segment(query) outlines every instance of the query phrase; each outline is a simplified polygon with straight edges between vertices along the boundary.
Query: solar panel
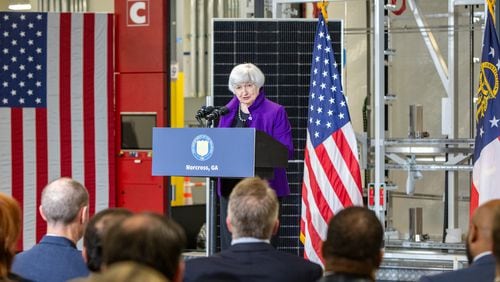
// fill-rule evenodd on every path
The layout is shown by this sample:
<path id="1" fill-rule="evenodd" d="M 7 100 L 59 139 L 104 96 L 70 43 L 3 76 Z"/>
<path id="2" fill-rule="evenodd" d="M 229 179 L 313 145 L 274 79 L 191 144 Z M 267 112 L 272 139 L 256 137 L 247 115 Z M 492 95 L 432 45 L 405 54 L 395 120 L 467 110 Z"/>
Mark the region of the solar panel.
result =
<path id="1" fill-rule="evenodd" d="M 301 191 L 303 171 L 303 158 L 306 139 L 308 96 L 314 36 L 318 20 L 260 19 L 214 19 L 213 26 L 213 79 L 212 92 L 214 105 L 220 106 L 225 104 L 234 96 L 228 89 L 228 80 L 230 72 L 235 65 L 243 63 L 253 63 L 259 67 L 265 75 L 266 79 L 264 86 L 267 98 L 285 107 L 291 124 L 295 150 L 294 159 L 289 162 L 289 166 L 287 171 L 291 194 L 282 200 L 282 214 L 280 220 L 280 241 L 278 249 L 299 255 L 303 254 L 303 247 L 299 240 L 300 231 Z M 343 63 L 342 56 L 342 21 L 329 20 L 328 26 L 332 41 L 335 59 L 338 64 L 340 74 L 342 74 Z"/>

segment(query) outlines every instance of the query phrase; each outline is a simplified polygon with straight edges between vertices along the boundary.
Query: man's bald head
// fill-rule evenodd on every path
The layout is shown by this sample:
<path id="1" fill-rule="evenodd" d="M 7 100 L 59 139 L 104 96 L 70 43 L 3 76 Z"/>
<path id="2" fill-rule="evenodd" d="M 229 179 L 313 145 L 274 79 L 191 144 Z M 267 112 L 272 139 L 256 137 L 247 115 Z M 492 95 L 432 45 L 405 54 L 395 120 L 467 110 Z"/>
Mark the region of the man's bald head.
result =
<path id="1" fill-rule="evenodd" d="M 478 227 L 479 230 L 484 237 L 491 242 L 492 236 L 492 230 L 494 222 L 495 215 L 495 211 L 500 207 L 500 199 L 494 199 L 496 200 L 491 200 L 479 206 L 475 211 L 472 218 L 471 223 L 472 224 Z"/>
<path id="2" fill-rule="evenodd" d="M 41 204 L 41 210 L 46 219 L 49 224 L 61 223 L 65 225 L 70 224 L 77 216 L 81 208 L 89 205 L 89 196 L 85 187 L 80 183 L 72 179 L 63 177 L 49 183 L 42 191 Z"/>
<path id="3" fill-rule="evenodd" d="M 499 267 L 497 270 L 499 275 L 500 273 L 500 208 L 495 209 L 495 216 L 494 221 L 492 234 L 493 236 L 493 243 L 494 247 L 493 248 L 493 252 L 496 258 L 498 267 Z"/>
<path id="4" fill-rule="evenodd" d="M 361 275 L 373 278 L 374 271 L 379 267 L 382 259 L 383 235 L 383 228 L 375 213 L 367 208 L 363 207 L 352 206 L 342 210 L 329 221 L 326 241 L 323 242 L 322 251 L 326 270 L 341 273 L 349 273 L 357 275 Z"/>
<path id="5" fill-rule="evenodd" d="M 495 199 L 484 203 L 477 208 L 474 213 L 470 222 L 469 231 L 467 238 L 467 255 L 470 262 L 475 257 L 483 252 L 492 251 L 493 245 L 492 231 L 495 220 L 495 214 L 496 210 L 500 209 L 500 199 Z"/>

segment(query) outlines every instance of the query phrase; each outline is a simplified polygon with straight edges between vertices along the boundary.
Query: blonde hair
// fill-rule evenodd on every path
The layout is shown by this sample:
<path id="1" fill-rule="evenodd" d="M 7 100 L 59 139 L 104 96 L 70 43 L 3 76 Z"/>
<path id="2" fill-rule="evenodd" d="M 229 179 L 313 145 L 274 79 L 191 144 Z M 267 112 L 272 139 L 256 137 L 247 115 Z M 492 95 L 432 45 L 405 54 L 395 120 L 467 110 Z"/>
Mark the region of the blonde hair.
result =
<path id="1" fill-rule="evenodd" d="M 136 262 L 130 261 L 116 263 L 106 268 L 102 273 L 98 273 L 91 275 L 86 278 L 78 279 L 74 282 L 140 282 L 144 281 L 153 282 L 168 282 L 169 280 L 164 277 L 161 273 L 154 269 L 145 265 Z"/>
<path id="2" fill-rule="evenodd" d="M 259 178 L 246 178 L 239 182 L 232 191 L 230 195 L 228 207 L 228 215 L 233 228 L 232 232 L 233 238 L 250 237 L 261 239 L 270 239 L 272 235 L 274 224 L 278 218 L 279 204 L 275 191 L 271 189 L 267 181 Z"/>
<path id="3" fill-rule="evenodd" d="M 15 253 L 15 247 L 21 231 L 21 210 L 17 201 L 11 197 L 5 194 L 0 192 L 0 280 L 7 277 L 11 267 Z"/>

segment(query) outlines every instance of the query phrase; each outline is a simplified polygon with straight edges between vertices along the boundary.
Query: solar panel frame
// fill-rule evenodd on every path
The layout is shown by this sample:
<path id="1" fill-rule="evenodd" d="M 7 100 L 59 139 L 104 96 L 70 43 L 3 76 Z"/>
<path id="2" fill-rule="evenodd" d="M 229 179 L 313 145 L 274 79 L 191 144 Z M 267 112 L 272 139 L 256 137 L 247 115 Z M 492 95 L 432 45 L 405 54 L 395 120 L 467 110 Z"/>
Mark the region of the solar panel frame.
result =
<path id="1" fill-rule="evenodd" d="M 292 133 L 295 150 L 293 159 L 289 161 L 287 172 L 291 194 L 282 199 L 282 213 L 280 219 L 280 241 L 277 249 L 302 256 L 303 246 L 300 241 L 301 191 L 303 172 L 303 159 L 306 140 L 309 86 L 314 37 L 318 23 L 317 19 L 225 19 L 213 19 L 212 56 L 212 79 L 210 87 L 211 93 L 210 104 L 220 106 L 225 105 L 234 96 L 229 90 L 227 84 L 230 72 L 235 65 L 248 62 L 256 65 L 264 72 L 266 79 L 264 87 L 267 98 L 285 107 L 292 127 Z M 343 82 L 344 55 L 343 40 L 343 20 L 329 20 L 328 24 L 335 60 L 338 65 L 338 70 Z"/>

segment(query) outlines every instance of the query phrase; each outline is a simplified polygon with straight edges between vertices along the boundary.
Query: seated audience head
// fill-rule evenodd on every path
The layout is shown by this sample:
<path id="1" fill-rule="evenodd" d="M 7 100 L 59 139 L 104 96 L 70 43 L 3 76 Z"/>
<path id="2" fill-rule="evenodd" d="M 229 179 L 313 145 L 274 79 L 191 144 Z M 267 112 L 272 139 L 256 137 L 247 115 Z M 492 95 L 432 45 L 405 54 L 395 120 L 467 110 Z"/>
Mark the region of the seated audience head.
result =
<path id="1" fill-rule="evenodd" d="M 235 239 L 245 237 L 251 237 L 261 239 L 270 239 L 273 234 L 277 232 L 279 224 L 278 214 L 279 204 L 276 194 L 270 187 L 267 181 L 257 178 L 246 178 L 239 182 L 232 191 L 230 195 L 228 207 L 228 215 L 226 220 L 229 231 L 232 233 L 232 238 Z"/>
<path id="2" fill-rule="evenodd" d="M 115 263 L 125 261 L 132 261 L 144 264 L 153 268 L 160 272 L 171 281 L 183 281 L 184 263 L 181 257 L 182 250 L 184 249 L 186 239 L 182 228 L 173 220 L 157 214 L 149 213 L 139 213 L 131 216 L 110 227 L 107 233 L 104 237 L 103 250 L 103 266 L 109 267 Z"/>
<path id="3" fill-rule="evenodd" d="M 97 272 L 101 270 L 102 256 L 102 241 L 105 234 L 112 225 L 132 215 L 132 212 L 123 208 L 108 208 L 96 213 L 89 221 L 85 230 L 83 238 L 83 255 L 89 269 L 91 271 Z"/>
<path id="4" fill-rule="evenodd" d="M 469 263 L 472 263 L 473 259 L 478 255 L 485 252 L 491 252 L 493 248 L 493 241 L 492 234 L 495 212 L 500 206 L 500 200 L 496 199 L 484 203 L 478 207 L 475 210 L 470 221 L 466 244 L 466 252 Z"/>
<path id="5" fill-rule="evenodd" d="M 16 244 L 21 231 L 21 211 L 19 205 L 16 200 L 6 194 L 0 193 L 0 281 L 7 279 L 16 251 Z"/>
<path id="6" fill-rule="evenodd" d="M 324 241 L 322 248 L 322 253 L 325 263 L 325 270 L 337 273 L 343 273 L 369 277 L 374 280 L 374 271 L 380 266 L 383 256 L 383 227 L 374 212 L 364 207 L 353 206 L 344 209 L 339 212 L 333 217 L 329 223 L 326 241 Z"/>
<path id="7" fill-rule="evenodd" d="M 493 253 L 495 257 L 496 261 L 496 275 L 497 279 L 500 278 L 500 207 L 496 207 L 495 211 L 493 229 L 492 233 L 493 239 Z"/>
<path id="8" fill-rule="evenodd" d="M 116 263 L 104 270 L 100 273 L 94 274 L 86 278 L 76 280 L 73 282 L 146 282 L 169 282 L 160 272 L 145 265 L 130 261 L 126 262 L 122 262 Z"/>
<path id="9" fill-rule="evenodd" d="M 47 233 L 62 235 L 61 232 L 71 235 L 71 239 L 75 242 L 82 238 L 84 228 L 89 216 L 88 212 L 89 198 L 88 192 L 84 186 L 75 180 L 68 178 L 60 178 L 49 183 L 42 191 L 41 204 L 39 210 L 42 217 L 47 223 Z"/>

